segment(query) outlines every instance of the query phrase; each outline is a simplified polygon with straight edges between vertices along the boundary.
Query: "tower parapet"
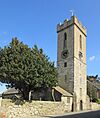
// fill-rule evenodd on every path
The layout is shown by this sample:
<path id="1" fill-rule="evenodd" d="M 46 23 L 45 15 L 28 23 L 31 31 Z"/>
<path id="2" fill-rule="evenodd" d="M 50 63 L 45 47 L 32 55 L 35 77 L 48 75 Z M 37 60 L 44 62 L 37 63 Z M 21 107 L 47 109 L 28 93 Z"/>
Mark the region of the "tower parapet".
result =
<path id="1" fill-rule="evenodd" d="M 72 16 L 70 20 L 66 19 L 61 25 L 60 22 L 57 26 L 57 33 L 60 32 L 60 31 L 65 29 L 71 26 L 72 25 L 76 25 L 81 31 L 81 33 L 82 31 L 84 35 L 87 36 L 87 35 L 86 31 L 87 33 L 85 26 L 83 26 L 81 22 L 80 22 L 76 16 Z"/>

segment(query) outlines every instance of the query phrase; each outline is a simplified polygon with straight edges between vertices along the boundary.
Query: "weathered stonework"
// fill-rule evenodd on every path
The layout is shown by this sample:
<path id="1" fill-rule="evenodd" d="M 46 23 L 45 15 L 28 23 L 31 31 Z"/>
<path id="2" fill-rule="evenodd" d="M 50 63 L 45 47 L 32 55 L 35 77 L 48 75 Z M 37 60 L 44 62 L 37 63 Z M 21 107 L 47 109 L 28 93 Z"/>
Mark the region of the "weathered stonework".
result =
<path id="1" fill-rule="evenodd" d="M 36 116 L 34 115 L 41 116 L 56 115 L 63 114 L 67 112 L 70 112 L 71 110 L 71 104 L 69 103 L 72 103 L 72 98 L 68 104 L 66 100 L 68 99 L 66 97 L 62 97 L 62 101 L 60 102 L 43 101 L 33 101 L 29 103 L 30 102 L 26 102 L 22 105 L 15 105 L 15 102 L 12 102 L 12 101 L 8 99 L 6 100 L 7 99 L 2 100 L 2 103 L 0 109 L 2 108 L 4 109 L 2 111 L 0 110 L 1 113 L 5 113 L 7 117 L 8 118 L 24 118 L 24 117 L 26 118 L 27 115 L 28 117 L 29 118 L 29 116 L 34 116 L 32 117 Z"/>
<path id="2" fill-rule="evenodd" d="M 58 46 L 57 59 L 58 73 L 58 77 L 59 85 L 66 90 L 74 95 L 73 102 L 76 111 L 83 109 L 86 109 L 86 97 L 87 93 L 86 80 L 86 30 L 74 15 L 73 17 L 72 15 L 71 20 L 65 20 L 63 24 L 59 24 L 57 25 L 58 41 Z M 66 37 L 67 42 L 66 43 L 66 47 L 68 51 L 68 57 L 64 59 L 62 56 L 61 56 L 64 49 L 64 36 L 65 32 L 66 34 L 67 39 Z M 80 37 L 81 39 L 81 43 L 82 47 L 80 50 Z M 67 67 L 64 67 L 64 63 L 67 62 Z M 65 77 L 66 75 L 67 79 Z"/>
<path id="3" fill-rule="evenodd" d="M 57 102 L 45 101 L 32 101 L 31 103 L 27 102 L 26 102 L 22 105 L 15 105 L 15 102 L 10 101 L 12 100 L 6 99 L 2 100 L 2 103 L 0 107 L 0 118 L 42 118 L 40 117 L 44 118 L 48 118 L 50 117 L 48 116 L 55 115 L 61 115 L 63 114 L 71 111 L 71 107 L 72 99 L 70 99 L 70 104 L 69 102 L 68 104 L 67 102 L 67 98 L 63 96 L 61 100 L 61 102 Z M 87 98 L 87 110 L 99 110 L 100 108 L 100 104 L 94 103 L 88 101 L 89 99 Z M 46 117 L 47 115 L 48 117 Z"/>

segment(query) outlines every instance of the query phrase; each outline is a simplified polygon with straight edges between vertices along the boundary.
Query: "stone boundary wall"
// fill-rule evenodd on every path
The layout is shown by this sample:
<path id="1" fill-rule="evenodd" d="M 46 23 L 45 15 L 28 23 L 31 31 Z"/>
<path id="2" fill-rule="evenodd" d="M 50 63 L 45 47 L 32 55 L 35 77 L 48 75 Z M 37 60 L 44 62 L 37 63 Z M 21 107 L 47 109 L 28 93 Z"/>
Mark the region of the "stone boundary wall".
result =
<path id="1" fill-rule="evenodd" d="M 65 102 L 60 102 L 44 101 L 33 101 L 29 103 L 29 102 L 22 103 L 24 104 L 22 105 L 15 105 L 15 101 L 14 103 L 10 100 L 6 99 L 8 100 L 3 99 L 5 100 L 2 100 L 1 106 L 2 110 L 3 108 L 7 118 L 21 118 L 25 116 L 25 117 L 28 116 L 32 116 L 36 115 L 43 116 L 54 115 L 65 114 L 63 113 L 68 112 L 70 111 L 69 107 L 70 109 L 70 105 L 68 104 L 63 103 Z M 18 104 L 18 100 L 17 103 Z"/>
<path id="2" fill-rule="evenodd" d="M 92 101 L 91 106 L 91 110 L 100 110 L 100 104 L 94 103 Z"/>
<path id="3" fill-rule="evenodd" d="M 44 101 L 33 101 L 29 103 L 30 102 L 27 102 L 23 101 L 25 102 L 20 101 L 12 102 L 12 101 L 7 99 L 3 99 L 1 102 L 0 111 L 0 118 L 28 118 L 32 116 L 34 117 L 35 115 L 38 116 L 36 115 L 41 116 L 56 115 L 67 113 L 65 112 L 69 112 L 71 111 L 70 107 L 71 108 L 70 104 L 64 102 L 60 102 Z M 91 102 L 90 105 L 90 110 L 100 110 L 100 104 L 95 103 Z"/>
<path id="4" fill-rule="evenodd" d="M 87 98 L 86 102 L 87 100 L 86 104 L 87 108 L 86 110 L 100 110 L 100 104 L 92 102 L 90 102 L 90 99 L 88 95 Z"/>

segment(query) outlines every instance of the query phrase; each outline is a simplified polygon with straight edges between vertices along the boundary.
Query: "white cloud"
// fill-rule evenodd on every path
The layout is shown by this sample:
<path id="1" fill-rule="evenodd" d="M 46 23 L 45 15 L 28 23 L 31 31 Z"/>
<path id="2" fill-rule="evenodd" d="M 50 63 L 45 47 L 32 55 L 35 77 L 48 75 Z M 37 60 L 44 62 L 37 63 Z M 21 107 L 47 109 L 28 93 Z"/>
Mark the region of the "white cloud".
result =
<path id="1" fill-rule="evenodd" d="M 88 59 L 91 61 L 95 60 L 95 56 L 92 56 Z"/>

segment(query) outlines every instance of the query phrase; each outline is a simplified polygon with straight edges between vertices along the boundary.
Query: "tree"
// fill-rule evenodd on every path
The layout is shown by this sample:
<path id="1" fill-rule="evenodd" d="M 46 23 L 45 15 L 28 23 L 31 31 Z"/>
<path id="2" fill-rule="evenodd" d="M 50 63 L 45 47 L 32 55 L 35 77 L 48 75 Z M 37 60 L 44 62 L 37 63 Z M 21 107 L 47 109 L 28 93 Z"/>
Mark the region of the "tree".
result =
<path id="1" fill-rule="evenodd" d="M 28 100 L 28 95 L 31 90 L 37 91 L 36 90 L 51 88 L 57 84 L 57 71 L 55 67 L 53 62 L 49 61 L 49 58 L 44 54 L 42 49 L 38 49 L 38 48 L 36 45 L 32 48 L 30 48 L 26 45 L 21 42 L 16 38 L 14 38 L 11 43 L 7 46 L 4 46 L 6 47 L 0 49 L 0 81 L 4 83 L 7 83 L 7 87 L 14 87 L 19 90 L 22 94 L 24 99 Z"/>

